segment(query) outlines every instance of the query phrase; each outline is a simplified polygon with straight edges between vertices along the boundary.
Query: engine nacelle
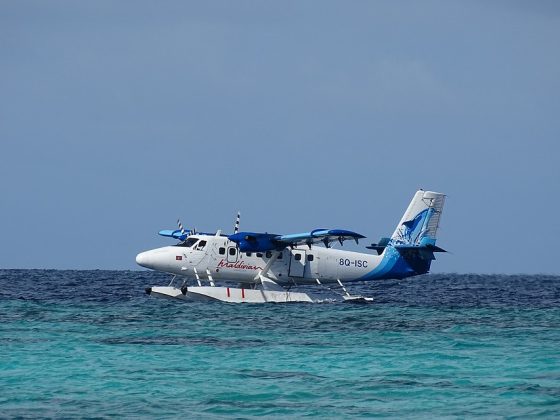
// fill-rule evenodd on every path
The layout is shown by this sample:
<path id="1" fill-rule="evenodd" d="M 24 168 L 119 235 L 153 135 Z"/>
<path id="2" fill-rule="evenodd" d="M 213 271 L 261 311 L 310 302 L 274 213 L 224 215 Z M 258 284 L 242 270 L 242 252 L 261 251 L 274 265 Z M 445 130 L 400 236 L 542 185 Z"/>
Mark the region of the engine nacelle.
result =
<path id="1" fill-rule="evenodd" d="M 275 239 L 278 235 L 274 234 L 246 232 L 241 232 L 228 236 L 228 239 L 238 244 L 238 247 L 241 252 L 265 252 L 267 251 L 276 250 L 279 246 Z"/>

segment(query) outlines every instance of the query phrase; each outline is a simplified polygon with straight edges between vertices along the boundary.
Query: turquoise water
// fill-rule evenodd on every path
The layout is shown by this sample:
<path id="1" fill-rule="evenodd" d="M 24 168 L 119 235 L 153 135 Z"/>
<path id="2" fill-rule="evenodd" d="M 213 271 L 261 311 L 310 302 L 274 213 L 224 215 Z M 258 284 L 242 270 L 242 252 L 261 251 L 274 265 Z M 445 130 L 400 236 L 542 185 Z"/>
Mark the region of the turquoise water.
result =
<path id="1" fill-rule="evenodd" d="M 274 417 L 475 417 L 558 417 L 560 410 L 560 276 L 507 276 L 429 275 L 401 281 L 386 281 L 351 288 L 377 299 L 374 304 L 358 305 L 340 303 L 331 291 L 321 291 L 316 295 L 327 303 L 244 305 L 217 303 L 184 303 L 159 300 L 144 294 L 144 286 L 167 283 L 167 277 L 148 272 L 100 271 L 0 270 L 0 414 L 9 417 L 191 417 L 204 418 L 269 416 Z"/>

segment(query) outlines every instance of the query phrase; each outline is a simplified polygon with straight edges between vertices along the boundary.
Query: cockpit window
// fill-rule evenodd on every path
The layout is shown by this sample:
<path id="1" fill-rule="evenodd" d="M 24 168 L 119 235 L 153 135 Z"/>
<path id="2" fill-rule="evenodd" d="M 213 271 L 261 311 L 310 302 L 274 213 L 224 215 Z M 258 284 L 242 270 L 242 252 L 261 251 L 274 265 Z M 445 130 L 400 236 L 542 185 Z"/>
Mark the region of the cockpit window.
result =
<path id="1" fill-rule="evenodd" d="M 198 238 L 187 238 L 186 240 L 177 244 L 176 246 L 181 247 L 190 247 L 194 245 L 198 240 Z"/>
<path id="2" fill-rule="evenodd" d="M 197 244 L 198 245 L 194 248 L 197 250 L 203 250 L 207 242 L 208 241 L 202 240 Z"/>

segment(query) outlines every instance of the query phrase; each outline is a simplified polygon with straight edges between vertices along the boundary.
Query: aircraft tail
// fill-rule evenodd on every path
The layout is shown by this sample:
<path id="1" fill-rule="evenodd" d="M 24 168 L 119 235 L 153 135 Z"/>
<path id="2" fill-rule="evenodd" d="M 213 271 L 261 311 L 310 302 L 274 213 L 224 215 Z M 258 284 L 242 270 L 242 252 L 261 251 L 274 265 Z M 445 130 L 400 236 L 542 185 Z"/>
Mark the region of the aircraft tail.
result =
<path id="1" fill-rule="evenodd" d="M 389 244 L 396 246 L 400 245 L 417 246 L 435 245 L 436 236 L 444 204 L 445 198 L 445 194 L 429 191 L 419 190 L 415 194 L 407 209 L 390 239 Z"/>
<path id="2" fill-rule="evenodd" d="M 391 238 L 381 238 L 380 243 L 366 247 L 377 251 L 378 255 L 382 255 L 390 262 L 386 265 L 391 267 L 385 274 L 387 278 L 402 278 L 418 274 L 428 273 L 432 262 L 435 258 L 434 252 L 447 252 L 436 246 L 436 237 L 445 200 L 445 194 L 429 191 L 419 190 L 415 194 L 407 209 L 396 228 Z"/>
<path id="3" fill-rule="evenodd" d="M 387 246 L 395 249 L 414 275 L 415 274 L 424 274 L 429 272 L 431 263 L 435 259 L 434 252 L 447 252 L 435 245 L 437 232 L 445 199 L 445 195 L 437 192 L 418 190 L 414 196 L 406 211 L 390 239 Z"/>

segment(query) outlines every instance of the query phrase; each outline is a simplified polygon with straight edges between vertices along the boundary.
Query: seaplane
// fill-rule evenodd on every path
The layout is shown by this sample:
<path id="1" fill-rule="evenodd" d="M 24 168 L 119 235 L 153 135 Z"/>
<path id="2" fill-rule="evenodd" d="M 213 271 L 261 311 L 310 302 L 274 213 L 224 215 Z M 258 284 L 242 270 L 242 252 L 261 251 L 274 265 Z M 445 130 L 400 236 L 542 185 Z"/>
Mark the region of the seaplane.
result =
<path id="1" fill-rule="evenodd" d="M 344 302 L 369 302 L 374 298 L 350 294 L 344 284 L 387 279 L 400 279 L 428 273 L 436 252 L 447 252 L 436 245 L 436 236 L 446 196 L 441 193 L 419 190 L 415 194 L 391 237 L 382 238 L 379 242 L 366 247 L 369 251 L 365 253 L 340 249 L 346 241 L 353 241 L 357 243 L 366 237 L 353 231 L 341 229 L 315 229 L 308 232 L 292 234 L 279 234 L 239 231 L 240 214 L 237 215 L 233 234 L 227 235 L 218 230 L 214 233 L 200 233 L 193 229 L 185 229 L 178 219 L 178 229 L 160 231 L 159 235 L 177 240 L 176 244 L 142 252 L 136 256 L 136 263 L 143 267 L 172 275 L 170 283 L 165 286 L 154 286 L 146 288 L 146 293 L 156 297 L 186 301 L 218 301 L 236 303 L 295 302 L 315 302 L 307 292 L 298 291 L 296 286 L 317 285 L 340 291 Z"/>

